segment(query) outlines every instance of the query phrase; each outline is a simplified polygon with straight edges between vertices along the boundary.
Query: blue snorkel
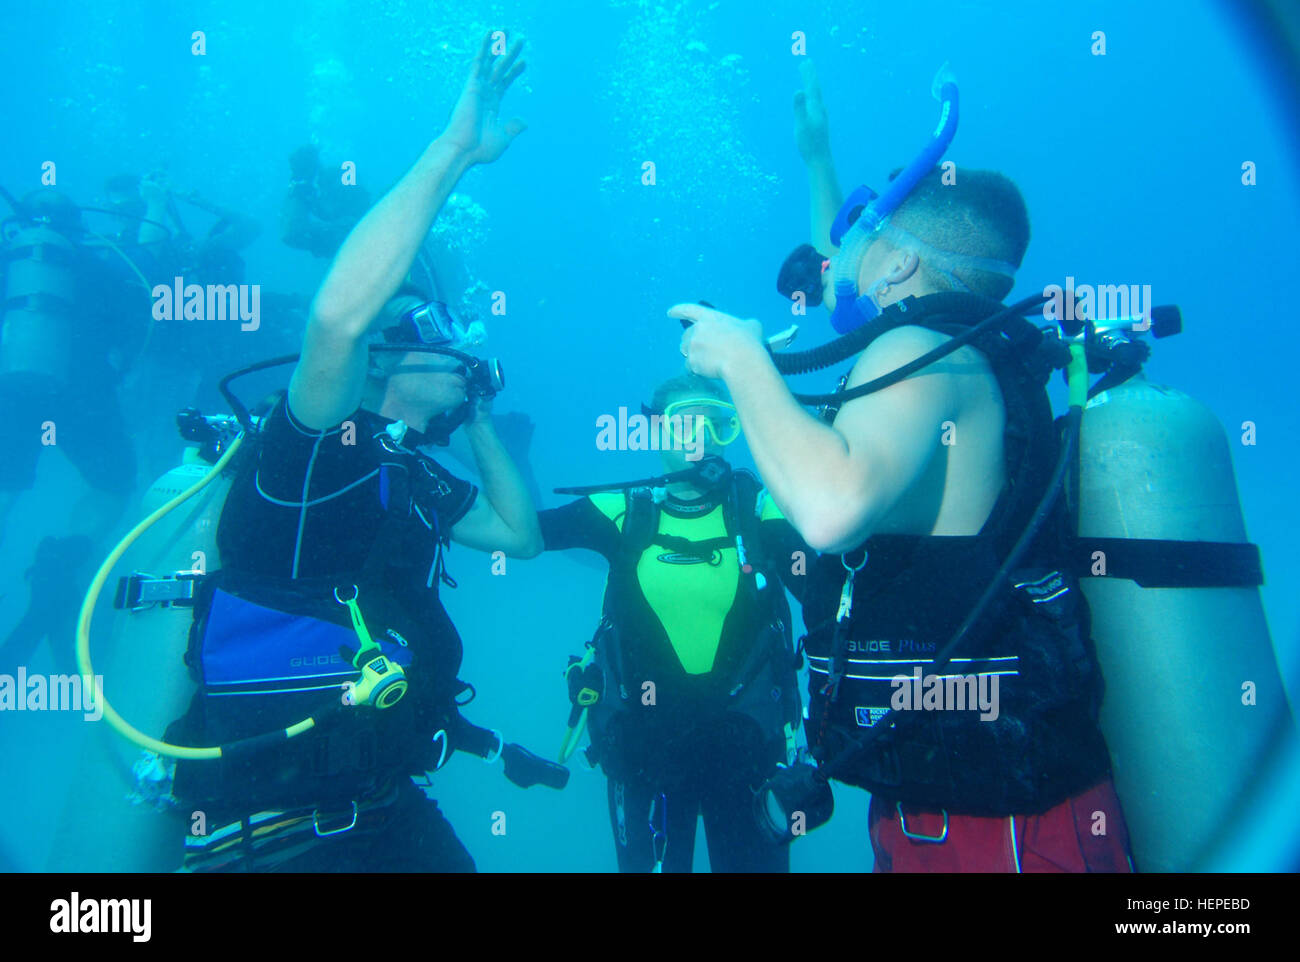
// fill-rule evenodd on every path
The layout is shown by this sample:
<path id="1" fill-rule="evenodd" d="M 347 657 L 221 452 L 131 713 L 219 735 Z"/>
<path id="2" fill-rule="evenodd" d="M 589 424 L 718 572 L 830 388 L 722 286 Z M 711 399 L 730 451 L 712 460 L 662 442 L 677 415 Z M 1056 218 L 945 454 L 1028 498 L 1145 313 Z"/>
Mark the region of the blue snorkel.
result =
<path id="1" fill-rule="evenodd" d="M 832 326 L 840 334 L 847 333 L 877 316 L 881 311 L 869 295 L 860 295 L 857 286 L 857 275 L 864 253 L 888 218 L 902 203 L 921 179 L 937 165 L 954 137 L 958 122 L 958 90 L 954 76 L 945 62 L 932 82 L 932 95 L 943 104 L 939 122 L 929 142 L 913 160 L 889 185 L 881 196 L 865 185 L 855 189 L 843 204 L 832 225 L 829 238 L 841 249 L 835 259 L 833 281 L 835 306 L 831 319 Z"/>

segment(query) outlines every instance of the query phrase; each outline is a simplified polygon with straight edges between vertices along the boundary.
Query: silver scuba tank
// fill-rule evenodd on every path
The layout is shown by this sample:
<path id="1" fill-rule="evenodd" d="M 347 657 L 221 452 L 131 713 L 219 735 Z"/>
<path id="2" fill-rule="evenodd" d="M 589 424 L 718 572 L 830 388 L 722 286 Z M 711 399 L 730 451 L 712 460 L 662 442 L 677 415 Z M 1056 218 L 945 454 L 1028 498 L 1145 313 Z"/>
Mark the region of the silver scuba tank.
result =
<path id="1" fill-rule="evenodd" d="M 1117 790 L 1129 829 L 1137 869 L 1147 872 L 1196 870 L 1204 852 L 1231 825 L 1234 806 L 1266 762 L 1276 735 L 1293 725 L 1257 587 L 1143 587 L 1133 580 L 1111 576 L 1084 578 L 1082 587 L 1092 607 L 1093 633 L 1106 686 L 1100 721 L 1110 748 Z M 1227 437 L 1216 417 L 1205 405 L 1178 391 L 1150 383 L 1138 376 L 1091 399 L 1083 416 L 1080 445 L 1079 538 L 1085 552 L 1089 537 L 1242 543 L 1247 541 Z M 1091 552 L 1094 566 L 1106 564 L 1104 553 Z"/>
<path id="2" fill-rule="evenodd" d="M 175 817 L 161 817 L 151 799 L 143 798 L 142 749 L 122 739 L 106 725 L 88 725 L 74 756 L 78 780 L 63 804 L 46 871 L 107 872 L 173 872 L 179 861 L 178 832 L 184 829 Z M 106 693 L 116 709 L 144 731 L 161 735 L 170 721 L 183 714 L 196 687 L 184 663 L 193 611 L 188 607 L 153 603 L 115 608 L 105 596 L 100 603 L 104 637 L 95 659 L 95 670 L 103 673 Z M 162 577 L 178 572 L 203 573 L 218 570 L 217 525 L 232 481 L 222 477 L 157 521 L 132 546 L 112 574 L 109 585 L 136 571 Z M 145 493 L 139 515 L 144 518 L 205 476 L 212 467 L 198 457 L 195 448 L 185 448 L 185 461 L 162 476 Z M 188 825 L 194 812 L 178 812 Z"/>
<path id="3" fill-rule="evenodd" d="M 69 383 L 74 331 L 76 322 L 75 247 L 66 237 L 47 226 L 36 225 L 21 229 L 8 240 L 0 254 L 4 267 L 2 339 L 0 343 L 0 370 L 7 372 L 31 372 L 51 376 L 63 384 Z"/>

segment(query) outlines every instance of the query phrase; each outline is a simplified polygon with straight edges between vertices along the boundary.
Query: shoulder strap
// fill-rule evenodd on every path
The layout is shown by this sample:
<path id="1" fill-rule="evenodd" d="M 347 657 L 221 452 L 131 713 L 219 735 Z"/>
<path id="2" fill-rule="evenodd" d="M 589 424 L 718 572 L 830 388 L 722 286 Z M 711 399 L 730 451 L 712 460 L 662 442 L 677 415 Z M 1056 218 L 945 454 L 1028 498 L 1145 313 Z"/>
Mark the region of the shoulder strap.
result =
<path id="1" fill-rule="evenodd" d="M 756 477 L 747 471 L 739 470 L 732 473 L 727 497 L 724 502 L 724 519 L 728 532 L 733 535 L 739 535 L 743 542 L 751 565 L 761 567 L 762 547 L 759 533 L 758 500 L 761 487 Z"/>
<path id="2" fill-rule="evenodd" d="M 1000 554 L 1008 553 L 1028 522 L 1052 477 L 1059 448 L 1059 435 L 1053 419 L 1046 384 L 1054 365 L 1043 353 L 1043 333 L 1023 318 L 1015 317 L 970 343 L 988 359 L 1004 402 L 1005 420 L 1003 435 L 1006 482 L 984 528 L 996 540 Z M 963 332 L 981 318 L 946 315 L 931 317 L 922 315 L 904 319 L 901 323 L 924 327 L 953 337 Z"/>
<path id="3" fill-rule="evenodd" d="M 724 503 L 724 517 L 729 531 L 735 531 L 750 527 L 757 516 L 757 505 L 760 486 L 757 480 L 750 472 L 743 470 L 732 471 L 728 495 Z"/>
<path id="4" fill-rule="evenodd" d="M 626 506 L 621 533 L 622 552 L 626 558 L 634 567 L 646 549 L 653 543 L 658 531 L 660 516 L 660 506 L 654 501 L 651 489 L 642 487 L 628 490 L 626 494 Z"/>

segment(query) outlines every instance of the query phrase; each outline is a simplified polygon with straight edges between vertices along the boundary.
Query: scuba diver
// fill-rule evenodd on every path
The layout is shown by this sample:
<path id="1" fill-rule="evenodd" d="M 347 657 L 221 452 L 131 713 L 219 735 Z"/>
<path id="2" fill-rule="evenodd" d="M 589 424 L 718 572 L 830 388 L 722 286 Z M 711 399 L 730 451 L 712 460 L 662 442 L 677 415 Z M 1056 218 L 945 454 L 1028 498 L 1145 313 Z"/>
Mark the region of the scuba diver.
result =
<path id="1" fill-rule="evenodd" d="M 257 324 L 249 331 L 235 318 L 194 320 L 181 317 L 153 318 L 124 392 L 130 420 L 141 434 L 160 438 L 170 431 L 172 413 L 184 406 L 213 411 L 224 403 L 217 385 L 224 374 L 256 358 L 293 351 L 307 322 L 308 299 L 299 294 L 268 291 L 257 285 Z M 122 226 L 116 241 L 146 277 L 151 291 L 160 286 L 172 289 L 180 277 L 184 286 L 233 291 L 247 279 L 243 252 L 262 231 L 255 219 L 204 197 L 197 190 L 174 190 L 164 172 L 156 170 L 142 178 L 133 174 L 117 174 L 104 182 L 108 208 Z M 175 449 L 153 444 L 141 452 L 146 476 L 157 476 L 173 462 Z M 211 219 L 205 230 L 196 223 L 192 212 Z"/>
<path id="2" fill-rule="evenodd" d="M 128 270 L 111 240 L 86 227 L 82 209 L 55 188 L 45 186 L 18 200 L 3 192 L 14 213 L 4 221 L 0 255 L 3 267 L 2 339 L 0 343 L 0 443 L 6 455 L 0 461 L 0 537 L 17 498 L 33 487 L 40 455 L 47 447 L 61 451 L 83 477 L 88 489 L 62 516 L 72 519 L 74 530 L 42 539 L 26 576 L 31 591 L 28 609 L 0 647 L 0 666 L 8 668 L 26 661 L 44 638 L 57 639 L 75 595 L 85 590 L 83 578 L 94 547 L 117 523 L 136 484 L 135 450 L 119 402 L 118 387 L 149 320 L 148 290 L 131 265 Z"/>
<path id="3" fill-rule="evenodd" d="M 727 383 L 762 478 L 785 517 L 821 556 L 809 570 L 803 608 L 811 679 L 808 743 L 820 767 L 794 765 L 765 786 L 754 809 L 776 840 L 790 838 L 790 819 L 813 808 L 830 817 L 830 777 L 870 791 L 869 827 L 877 871 L 1130 871 L 1129 842 L 1098 717 L 1103 683 L 1089 631 L 1088 608 L 1060 543 L 1062 449 L 1044 385 L 1062 350 L 1077 375 L 1076 347 L 1052 341 L 1018 315 L 1042 309 L 1041 296 L 1003 309 L 1030 237 L 1027 213 L 1018 188 L 1000 173 L 964 169 L 948 184 L 936 165 L 956 129 L 957 84 L 942 70 L 932 90 L 943 105 L 943 120 L 923 152 L 878 195 L 862 186 L 840 204 L 815 84 L 796 99 L 797 133 L 814 188 L 814 237 L 839 247 L 832 258 L 805 244 L 785 263 L 778 286 L 788 298 L 829 306 L 840 341 L 802 355 L 803 368 L 767 351 L 758 323 L 686 303 L 668 311 L 686 327 L 680 347 L 691 371 Z M 815 369 L 859 355 L 833 395 L 795 397 L 782 381 L 782 371 Z M 934 698 L 937 692 L 990 692 L 991 703 Z M 1077 427 L 1083 401 L 1073 375 L 1069 421 Z M 817 418 L 799 403 L 824 405 Z"/>
<path id="4" fill-rule="evenodd" d="M 118 235 L 122 243 L 135 245 L 157 251 L 158 271 L 164 274 L 170 271 L 184 273 L 186 269 L 214 275 L 212 282 L 237 283 L 243 280 L 244 269 L 237 253 L 259 237 L 261 228 L 255 219 L 204 197 L 197 190 L 179 191 L 172 189 L 163 171 L 155 171 L 142 178 L 133 174 L 117 174 L 105 181 L 105 193 L 110 210 L 120 215 L 123 225 Z M 181 202 L 216 218 L 201 239 L 196 239 L 188 228 L 177 201 Z"/>
<path id="5" fill-rule="evenodd" d="M 465 325 L 404 281 L 434 217 L 465 170 L 497 160 L 524 125 L 498 116 L 502 96 L 523 69 L 518 40 L 501 57 L 490 54 L 490 34 L 483 43 L 446 129 L 352 231 L 319 289 L 288 390 L 255 427 L 252 451 L 242 453 L 217 531 L 221 568 L 203 578 L 193 597 L 194 619 L 187 662 L 202 683 L 187 712 L 170 727 L 160 750 L 178 757 L 172 792 L 187 808 L 205 813 L 208 831 L 187 837 L 184 870 L 371 871 L 473 871 L 473 860 L 434 803 L 411 780 L 440 766 L 454 749 L 504 761 L 506 777 L 524 786 L 541 782 L 562 788 L 567 771 L 465 720 L 458 711 L 471 687 L 458 679 L 462 643 L 438 596 L 440 584 L 453 585 L 443 558 L 449 542 L 523 558 L 541 551 L 535 508 L 491 424 L 491 397 L 502 387 L 499 368 L 462 352 L 474 341 Z M 445 440 L 459 426 L 471 444 L 483 490 L 457 478 L 417 448 Z M 95 600 L 87 598 L 79 652 L 89 669 L 85 635 Z M 235 407 L 241 424 L 253 424 L 247 410 Z"/>
<path id="6" fill-rule="evenodd" d="M 291 181 L 281 209 L 281 240 L 289 247 L 308 251 L 316 258 L 332 257 L 353 226 L 369 206 L 369 194 L 360 185 L 344 185 L 337 171 L 330 173 L 321 167 L 318 146 L 310 143 L 293 150 L 289 158 Z"/>
<path id="7" fill-rule="evenodd" d="M 573 708 L 560 760 L 569 757 L 585 724 L 590 733 L 589 760 L 603 767 L 620 872 L 691 872 L 698 817 L 703 816 L 711 867 L 716 872 L 788 872 L 788 849 L 766 844 L 750 814 L 755 788 L 793 756 L 801 712 L 789 609 L 780 578 L 802 545 L 748 471 L 732 470 L 718 454 L 740 436 L 736 412 L 714 383 L 688 373 L 660 384 L 645 414 L 664 427 L 661 454 L 669 474 L 624 485 L 556 489 L 585 497 L 539 515 L 546 550 L 583 548 L 600 553 L 610 565 L 601 623 L 583 658 L 573 657 L 566 672 Z"/>
<path id="8" fill-rule="evenodd" d="M 784 392 L 738 400 L 757 458 L 800 531 L 839 554 L 823 558 L 804 599 L 819 737 L 811 738 L 820 767 L 795 766 L 765 787 L 760 815 L 781 839 L 780 814 L 821 801 L 829 818 L 828 776 L 872 789 L 873 842 L 881 868 L 1122 869 L 1123 837 L 1131 829 L 1128 864 L 1144 871 L 1196 871 L 1238 836 L 1236 813 L 1297 738 L 1259 592 L 1264 576 L 1258 548 L 1247 537 L 1227 434 L 1212 410 L 1181 391 L 1145 380 L 1150 342 L 1182 331 L 1177 306 L 1084 307 L 1091 293 L 1054 287 L 1003 308 L 1029 235 L 1022 199 L 1005 177 L 938 164 L 958 125 L 958 87 L 945 65 L 931 86 L 942 116 L 927 145 L 879 197 L 864 185 L 842 198 L 830 154 L 826 113 L 811 63 L 803 62 L 804 88 L 795 98 L 796 140 L 809 174 L 813 244 L 799 245 L 782 266 L 776 286 L 796 315 L 824 301 L 840 338 L 811 351 L 770 355 L 782 375 L 810 373 L 862 355 L 832 394 L 792 396 L 833 422 L 829 430 L 795 414 Z M 908 664 L 918 681 L 925 669 L 961 702 L 960 684 L 1005 682 L 1001 719 L 975 723 L 961 710 L 926 714 L 934 686 L 906 697 Z M 738 323 L 726 319 L 685 335 L 706 365 L 732 363 L 731 350 L 752 358 Z M 1065 376 L 1069 406 L 1052 431 L 1043 387 L 1058 368 Z M 770 444 L 800 423 L 814 426 L 778 449 Z M 1083 786 L 1105 761 L 1096 726 L 1109 753 L 1108 776 Z M 945 618 L 925 610 L 940 601 L 957 612 Z M 1077 853 L 1066 805 L 1078 814 Z"/>
<path id="9" fill-rule="evenodd" d="M 164 172 L 154 171 L 143 178 L 124 173 L 108 179 L 105 188 L 110 207 L 131 230 L 124 230 L 123 244 L 151 283 L 171 288 L 179 276 L 185 285 L 228 287 L 246 282 L 246 266 L 242 253 L 262 232 L 256 219 L 203 197 L 197 190 L 179 191 L 171 187 Z M 208 410 L 222 402 L 215 384 L 224 373 L 254 357 L 269 355 L 267 336 L 297 339 L 300 319 L 294 317 L 294 297 L 263 292 L 259 288 L 257 329 L 246 331 L 237 323 L 216 320 L 192 321 L 178 317 L 168 320 L 154 319 L 142 363 L 136 365 L 136 377 L 148 383 L 134 385 L 137 394 L 150 397 L 151 409 L 174 410 L 189 404 Z M 182 204 L 214 219 L 200 237 L 195 235 L 182 211 Z M 160 396 L 176 402 L 158 404 Z"/>

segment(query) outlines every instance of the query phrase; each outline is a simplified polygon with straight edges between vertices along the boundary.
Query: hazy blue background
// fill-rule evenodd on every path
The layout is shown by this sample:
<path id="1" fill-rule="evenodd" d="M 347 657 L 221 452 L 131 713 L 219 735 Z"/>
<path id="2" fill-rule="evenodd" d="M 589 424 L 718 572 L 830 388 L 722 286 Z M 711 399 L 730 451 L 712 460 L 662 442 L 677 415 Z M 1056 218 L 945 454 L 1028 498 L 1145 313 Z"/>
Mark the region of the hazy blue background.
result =
<path id="1" fill-rule="evenodd" d="M 528 69 L 505 105 L 531 125 L 499 163 L 469 174 L 461 188 L 490 214 L 469 266 L 491 287 L 508 293 L 508 316 L 493 319 L 491 344 L 510 374 L 497 410 L 529 410 L 537 425 L 532 461 L 544 488 L 652 472 L 649 456 L 596 451 L 595 417 L 636 405 L 681 364 L 669 304 L 702 298 L 778 330 L 789 318 L 772 284 L 778 264 L 807 234 L 806 184 L 792 137 L 791 98 L 799 82 L 790 33 L 803 30 L 822 78 L 842 184 L 877 183 L 913 155 L 936 121 L 929 80 L 947 59 L 962 86 L 962 126 L 948 156 L 960 166 L 1001 168 L 1023 188 L 1034 234 L 1016 295 L 1061 282 L 1151 284 L 1156 303 L 1180 303 L 1187 333 L 1159 345 L 1149 374 L 1206 401 L 1228 427 L 1249 531 L 1264 552 L 1266 608 L 1291 692 L 1297 691 L 1300 623 L 1294 470 L 1298 467 L 1292 290 L 1299 206 L 1285 118 L 1255 49 L 1247 46 L 1229 7 L 1207 2 L 1044 4 L 1035 2 L 775 3 L 448 3 L 90 3 L 12 5 L 0 43 L 9 82 L 0 93 L 0 182 L 18 195 L 38 186 L 41 161 L 58 163 L 58 187 L 84 205 L 100 203 L 105 176 L 166 165 L 172 179 L 259 218 L 265 233 L 246 253 L 251 284 L 310 295 L 327 265 L 278 242 L 278 216 L 291 149 L 316 137 L 327 162 L 356 161 L 361 185 L 381 194 L 442 127 L 481 31 L 498 25 L 526 34 Z M 467 644 L 463 676 L 477 683 L 479 699 L 466 714 L 549 756 L 557 747 L 567 706 L 559 669 L 594 628 L 603 575 L 564 556 L 510 564 L 506 577 L 490 576 L 488 557 L 457 548 L 449 563 L 462 588 L 446 597 Z M 439 777 L 439 799 L 482 870 L 609 870 L 615 866 L 600 775 L 577 771 L 565 793 L 517 790 L 493 770 L 461 755 Z M 44 865 L 52 812 L 74 785 L 52 717 L 0 718 L 4 769 L 17 787 L 0 795 L 0 850 L 20 869 Z M 0 563 L 3 632 L 25 603 L 21 577 L 36 542 L 80 487 L 76 475 L 53 456 L 42 462 L 40 484 L 13 519 Z M 838 789 L 838 818 L 794 847 L 795 870 L 860 870 L 870 866 L 863 793 Z M 179 439 L 140 431 L 136 443 L 164 464 Z M 807 318 L 803 346 L 830 334 L 822 317 Z M 491 811 L 508 812 L 508 835 L 490 835 Z M 207 56 L 190 55 L 190 32 L 207 31 Z M 1244 420 L 1258 424 L 1258 445 L 1237 444 Z M 262 333 L 248 335 L 250 360 L 269 353 Z M 1090 56 L 1092 31 L 1106 31 L 1107 56 Z M 1258 164 L 1258 186 L 1241 186 L 1241 163 Z M 657 186 L 640 184 L 642 161 L 657 164 Z"/>

